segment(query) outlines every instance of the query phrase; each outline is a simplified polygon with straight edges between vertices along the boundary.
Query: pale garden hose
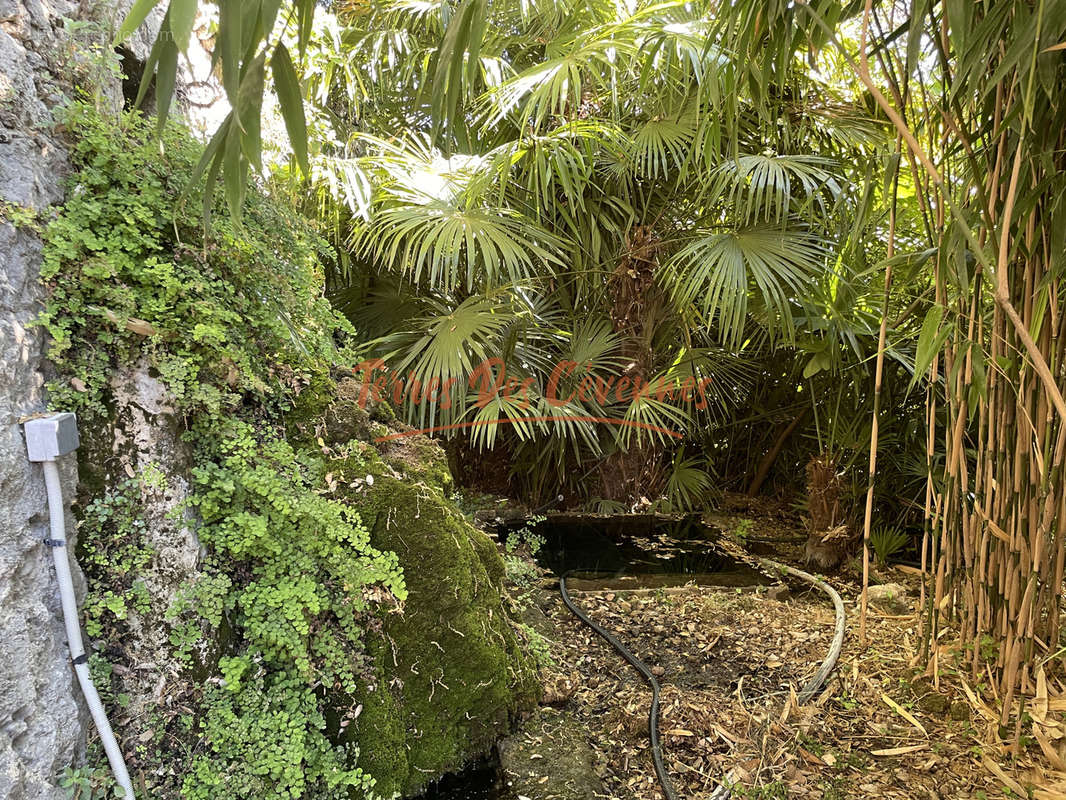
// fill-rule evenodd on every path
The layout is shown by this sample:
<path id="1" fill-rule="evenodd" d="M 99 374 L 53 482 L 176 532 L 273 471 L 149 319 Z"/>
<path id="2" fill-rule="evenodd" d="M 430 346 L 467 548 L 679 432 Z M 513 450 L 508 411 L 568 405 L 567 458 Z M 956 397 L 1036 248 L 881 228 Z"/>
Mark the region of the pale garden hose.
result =
<path id="1" fill-rule="evenodd" d="M 829 597 L 833 603 L 835 611 L 835 633 L 826 657 L 815 674 L 797 694 L 797 701 L 801 706 L 813 698 L 835 666 L 841 652 L 845 631 L 845 615 L 843 602 L 838 592 L 826 582 L 814 575 L 766 558 L 760 558 L 758 563 L 766 569 L 783 572 L 803 580 L 819 589 Z M 710 800 L 728 800 L 732 794 L 732 789 L 735 782 L 735 773 L 731 770 L 725 777 L 722 783 L 712 794 Z"/>
<path id="2" fill-rule="evenodd" d="M 841 651 L 845 633 L 845 613 L 842 599 L 837 591 L 825 581 L 816 576 L 806 572 L 762 557 L 759 562 L 768 569 L 783 571 L 807 582 L 819 589 L 829 597 L 835 608 L 835 632 L 827 655 L 819 669 L 797 695 L 797 702 L 801 705 L 806 703 L 817 693 L 836 664 Z"/>
<path id="3" fill-rule="evenodd" d="M 572 602 L 566 587 L 567 577 L 575 571 L 571 570 L 560 576 L 559 589 L 564 603 L 570 611 L 608 643 L 632 665 L 637 669 L 652 688 L 652 700 L 649 712 L 649 735 L 655 771 L 667 800 L 678 800 L 663 760 L 658 728 L 659 707 L 661 688 L 652 671 L 615 637 L 593 621 Z M 835 633 L 828 652 L 819 669 L 797 694 L 797 702 L 802 705 L 810 700 L 821 687 L 835 666 L 841 652 L 845 631 L 845 616 L 843 602 L 839 594 L 828 583 L 809 573 L 762 557 L 758 562 L 766 569 L 784 572 L 803 580 L 827 594 L 833 603 L 835 611 Z M 730 770 L 722 784 L 711 794 L 711 800 L 726 800 L 731 797 L 732 787 L 735 782 L 734 773 Z"/>
<path id="4" fill-rule="evenodd" d="M 49 509 L 50 539 L 46 542 L 52 550 L 59 587 L 67 639 L 75 671 L 83 694 L 102 743 L 116 781 L 123 790 L 125 800 L 132 800 L 135 796 L 124 758 L 116 740 L 97 691 L 91 679 L 82 637 L 69 561 L 65 531 L 64 507 L 61 482 L 56 461 L 42 461 Z"/>

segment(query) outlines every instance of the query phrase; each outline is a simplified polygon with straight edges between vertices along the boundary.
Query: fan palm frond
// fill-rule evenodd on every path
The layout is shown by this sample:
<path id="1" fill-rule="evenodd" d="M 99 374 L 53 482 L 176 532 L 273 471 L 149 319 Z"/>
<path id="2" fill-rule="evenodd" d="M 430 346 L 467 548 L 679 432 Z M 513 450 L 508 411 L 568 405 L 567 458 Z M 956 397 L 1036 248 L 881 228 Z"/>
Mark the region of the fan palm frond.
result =
<path id="1" fill-rule="evenodd" d="M 464 423 L 470 426 L 470 441 L 473 446 L 481 450 L 491 450 L 494 446 L 501 427 L 506 426 L 522 441 L 528 441 L 535 437 L 540 427 L 531 417 L 529 396 L 517 393 L 509 395 L 499 392 L 479 403 L 475 403 L 468 411 L 468 421 Z"/>
<path id="2" fill-rule="evenodd" d="M 623 367 L 625 362 L 620 353 L 621 339 L 611 328 L 609 322 L 604 319 L 591 318 L 578 321 L 570 335 L 566 355 L 568 359 L 581 366 L 585 372 L 593 374 L 600 373 L 617 372 Z"/>
<path id="3" fill-rule="evenodd" d="M 341 204 L 354 218 L 369 219 L 373 192 L 371 179 L 361 164 L 360 160 L 323 154 L 314 158 L 311 162 L 310 184 L 315 190 L 326 192 L 328 196 Z"/>
<path id="4" fill-rule="evenodd" d="M 666 481 L 665 497 L 671 508 L 675 510 L 690 511 L 703 505 L 712 486 L 712 477 L 696 458 L 685 458 L 683 448 L 675 455 Z"/>
<path id="5" fill-rule="evenodd" d="M 460 286 L 469 291 L 527 279 L 540 269 L 550 269 L 560 263 L 558 239 L 518 213 L 507 209 L 466 209 L 439 201 L 417 205 L 398 205 L 378 211 L 371 220 L 354 231 L 350 246 L 359 257 L 382 264 L 442 291 L 449 292 Z"/>
<path id="6" fill-rule="evenodd" d="M 676 302 L 682 305 L 694 304 L 709 318 L 718 322 L 720 339 L 728 346 L 739 347 L 747 313 L 749 294 L 754 291 L 776 316 L 767 320 L 769 329 L 781 328 L 787 336 L 794 332 L 789 299 L 805 290 L 824 263 L 827 253 L 826 243 L 807 231 L 761 227 L 752 227 L 741 230 L 721 232 L 702 231 L 667 264 L 667 277 Z"/>
<path id="7" fill-rule="evenodd" d="M 800 214 L 807 208 L 825 215 L 829 205 L 836 202 L 842 192 L 839 175 L 833 171 L 834 163 L 830 160 L 819 156 L 748 154 L 725 160 L 710 173 L 707 184 L 708 194 L 712 197 L 723 201 L 736 212 L 738 218 L 750 225 L 765 221 L 782 222 L 791 215 Z"/>
<path id="8" fill-rule="evenodd" d="M 540 220 L 562 211 L 565 216 L 582 215 L 586 209 L 586 198 L 595 177 L 596 164 L 605 149 L 612 149 L 623 158 L 630 142 L 615 124 L 601 120 L 577 120 L 565 123 L 543 134 L 532 135 L 501 146 L 492 153 L 493 169 L 497 175 L 501 192 L 506 192 L 513 185 L 524 187 L 533 214 Z"/>
<path id="9" fill-rule="evenodd" d="M 633 133 L 632 155 L 633 167 L 636 174 L 650 178 L 665 177 L 679 168 L 686 160 L 695 130 L 694 119 L 691 115 L 683 115 L 676 119 L 653 119 L 646 122 Z"/>
<path id="10" fill-rule="evenodd" d="M 543 441 L 557 441 L 561 447 L 576 450 L 583 449 L 587 452 L 597 456 L 604 452 L 597 431 L 598 419 L 602 418 L 605 412 L 595 401 L 581 402 L 558 395 L 548 398 L 544 394 L 534 393 L 528 414 L 536 418 L 542 436 L 547 437 Z"/>
<path id="11" fill-rule="evenodd" d="M 481 102 L 490 124 L 497 125 L 507 117 L 516 117 L 520 128 L 542 129 L 559 118 L 574 118 L 586 95 L 602 86 L 603 76 L 610 76 L 615 70 L 619 59 L 631 54 L 636 50 L 636 42 L 628 38 L 612 36 L 609 27 L 584 32 L 578 41 L 567 35 L 546 45 L 546 51 L 561 53 L 528 68 L 486 93 Z"/>
<path id="12" fill-rule="evenodd" d="M 714 74 L 729 61 L 709 36 L 709 26 L 704 15 L 690 3 L 670 5 L 664 4 L 653 7 L 649 12 L 652 16 L 645 22 L 640 51 L 640 88 L 647 92 L 662 91 L 664 85 L 671 82 L 662 80 L 664 75 L 672 76 L 683 71 L 682 86 L 686 83 L 685 78 L 690 77 L 696 84 L 715 79 Z"/>
<path id="13" fill-rule="evenodd" d="M 623 417 L 624 423 L 616 432 L 616 438 L 623 448 L 627 448 L 637 441 L 652 441 L 664 446 L 672 438 L 677 439 L 691 424 L 691 415 L 682 407 L 665 399 L 661 399 L 646 392 L 640 392 L 627 406 Z"/>
<path id="14" fill-rule="evenodd" d="M 423 316 L 427 310 L 426 301 L 413 293 L 399 281 L 386 278 L 377 278 L 371 286 L 364 290 L 362 286 L 349 286 L 330 298 L 334 304 L 352 323 L 360 334 L 369 341 L 389 334 L 389 332 L 403 329 L 410 320 Z"/>
<path id="15" fill-rule="evenodd" d="M 466 409 L 469 383 L 482 371 L 493 369 L 497 363 L 500 333 L 510 321 L 511 313 L 504 293 L 497 292 L 487 295 L 475 295 L 450 308 L 435 302 L 430 304 L 434 312 L 412 321 L 404 330 L 379 339 L 377 345 L 392 373 L 414 386 L 415 379 L 423 390 L 421 399 L 409 398 L 406 408 L 407 418 L 423 427 L 435 425 L 438 415 L 444 415 L 447 423 L 461 418 Z M 426 398 L 425 389 L 437 386 L 437 393 Z M 443 388 L 447 387 L 447 400 Z"/>
<path id="16" fill-rule="evenodd" d="M 730 409 L 736 407 L 749 392 L 758 374 L 758 367 L 752 359 L 722 348 L 689 348 L 681 348 L 652 381 L 657 384 L 671 387 L 675 403 L 684 406 L 694 418 L 701 417 L 712 423 L 725 421 Z"/>
<path id="17" fill-rule="evenodd" d="M 508 206 L 494 206 L 490 201 L 491 180 L 486 159 L 459 155 L 445 157 L 426 142 L 414 138 L 398 143 L 362 138 L 377 149 L 375 156 L 362 161 L 375 163 L 379 184 L 368 220 L 354 227 L 349 245 L 356 256 L 447 293 L 461 286 L 468 291 L 519 281 L 560 264 L 561 240 L 529 218 Z"/>

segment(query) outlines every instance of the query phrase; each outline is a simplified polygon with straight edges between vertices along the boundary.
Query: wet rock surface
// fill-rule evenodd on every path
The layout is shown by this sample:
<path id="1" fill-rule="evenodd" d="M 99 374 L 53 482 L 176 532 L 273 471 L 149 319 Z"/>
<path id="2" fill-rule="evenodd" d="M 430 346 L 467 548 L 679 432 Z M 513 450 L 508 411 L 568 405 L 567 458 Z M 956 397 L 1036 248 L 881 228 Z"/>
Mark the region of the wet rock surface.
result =
<path id="1" fill-rule="evenodd" d="M 900 614 L 909 612 L 911 608 L 911 600 L 909 590 L 904 586 L 898 583 L 887 583 L 868 587 L 868 601 L 890 612 Z"/>
<path id="2" fill-rule="evenodd" d="M 499 750 L 506 785 L 511 795 L 532 800 L 586 800 L 604 795 L 604 788 L 595 766 L 595 755 L 586 738 L 584 727 L 571 713 L 550 709 L 542 709 L 537 715 L 527 722 L 517 734 L 501 742 Z"/>

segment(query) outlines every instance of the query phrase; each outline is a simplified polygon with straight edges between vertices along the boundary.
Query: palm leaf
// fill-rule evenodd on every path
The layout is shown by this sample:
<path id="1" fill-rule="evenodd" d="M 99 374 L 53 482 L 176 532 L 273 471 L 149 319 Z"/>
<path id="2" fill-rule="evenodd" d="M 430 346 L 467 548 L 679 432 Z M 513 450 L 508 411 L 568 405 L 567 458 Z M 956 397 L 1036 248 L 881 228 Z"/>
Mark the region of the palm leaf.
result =
<path id="1" fill-rule="evenodd" d="M 666 483 L 665 496 L 672 509 L 687 511 L 699 507 L 712 487 L 711 476 L 700 464 L 697 458 L 684 458 L 682 449 L 674 458 Z"/>
<path id="2" fill-rule="evenodd" d="M 678 119 L 653 119 L 645 123 L 634 132 L 632 146 L 633 167 L 636 174 L 653 179 L 667 176 L 685 164 L 695 130 L 694 119 L 691 115 L 684 115 Z"/>
<path id="3" fill-rule="evenodd" d="M 391 143 L 365 136 L 360 139 L 376 150 L 374 155 L 363 158 L 360 163 L 374 169 L 378 185 L 373 208 L 366 221 L 354 227 L 349 244 L 356 256 L 447 293 L 461 286 L 468 290 L 517 282 L 560 264 L 561 239 L 511 207 L 491 204 L 493 174 L 486 159 L 457 155 L 446 158 L 426 140 L 412 139 Z"/>
<path id="4" fill-rule="evenodd" d="M 434 425 L 442 415 L 445 424 L 459 420 L 466 411 L 469 384 L 479 367 L 483 369 L 498 357 L 500 332 L 508 325 L 509 317 L 506 295 L 494 293 L 488 296 L 472 296 L 452 308 L 431 301 L 432 313 L 412 321 L 408 328 L 380 339 L 375 344 L 392 373 L 413 385 L 413 378 L 423 387 L 449 387 L 449 404 L 445 408 L 442 394 L 438 401 L 414 402 L 414 398 L 406 398 L 405 409 L 407 418 L 423 427 Z"/>
<path id="5" fill-rule="evenodd" d="M 722 232 L 702 231 L 669 261 L 667 276 L 675 301 L 682 305 L 695 304 L 708 319 L 717 321 L 720 339 L 728 346 L 739 347 L 749 304 L 749 295 L 754 293 L 775 316 L 767 320 L 770 329 L 781 328 L 787 336 L 793 333 L 790 299 L 807 289 L 817 271 L 823 266 L 826 255 L 826 244 L 809 232 L 752 226 L 743 230 Z"/>
<path id="6" fill-rule="evenodd" d="M 707 191 L 711 198 L 719 199 L 734 209 L 738 218 L 749 224 L 771 221 L 780 223 L 793 214 L 812 216 L 814 211 L 823 216 L 842 194 L 840 177 L 830 169 L 835 165 L 831 160 L 817 156 L 752 154 L 724 161 L 709 174 Z"/>

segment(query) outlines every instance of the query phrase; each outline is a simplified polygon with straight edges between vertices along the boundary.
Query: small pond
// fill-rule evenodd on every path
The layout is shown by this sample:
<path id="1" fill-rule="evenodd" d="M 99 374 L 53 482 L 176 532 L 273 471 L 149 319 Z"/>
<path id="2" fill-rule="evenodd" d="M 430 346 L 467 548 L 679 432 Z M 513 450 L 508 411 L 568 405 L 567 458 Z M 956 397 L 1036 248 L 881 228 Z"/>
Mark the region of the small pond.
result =
<path id="1" fill-rule="evenodd" d="M 426 789 L 417 800 L 501 800 L 506 797 L 503 784 L 503 778 L 498 755 L 494 752 L 489 756 L 475 762 L 459 772 L 446 775 Z"/>
<path id="2" fill-rule="evenodd" d="M 650 587 L 690 581 L 709 585 L 748 586 L 766 582 L 760 574 L 726 554 L 717 546 L 721 533 L 694 516 L 677 519 L 651 515 L 634 515 L 601 517 L 571 514 L 555 514 L 534 523 L 515 522 L 504 525 L 503 536 L 510 536 L 524 528 L 542 538 L 544 542 L 536 557 L 541 566 L 558 576 L 573 570 L 576 579 L 596 577 L 605 587 L 643 586 Z"/>

